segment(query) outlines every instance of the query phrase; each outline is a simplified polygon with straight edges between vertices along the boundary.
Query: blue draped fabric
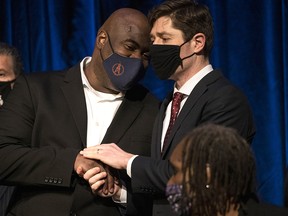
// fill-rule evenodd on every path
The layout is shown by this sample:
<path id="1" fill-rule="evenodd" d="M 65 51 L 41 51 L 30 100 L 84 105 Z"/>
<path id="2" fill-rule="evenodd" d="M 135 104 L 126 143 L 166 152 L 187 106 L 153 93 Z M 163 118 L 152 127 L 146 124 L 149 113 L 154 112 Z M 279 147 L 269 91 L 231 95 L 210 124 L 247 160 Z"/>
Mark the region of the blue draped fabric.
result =
<path id="1" fill-rule="evenodd" d="M 257 134 L 252 146 L 257 160 L 257 167 L 258 193 L 263 201 L 283 206 L 283 188 L 284 170 L 288 165 L 288 45 L 288 0 L 256 0 L 252 1 L 240 0 L 223 0 L 219 1 L 211 0 L 201 0 L 210 8 L 215 24 L 215 36 L 214 49 L 210 60 L 215 68 L 220 68 L 226 76 L 240 88 L 247 96 L 254 112 L 257 129 Z M 97 30 L 108 16 L 116 9 L 122 7 L 130 7 L 138 9 L 146 14 L 155 5 L 163 1 L 160 0 L 147 0 L 143 1 L 127 0 L 45 0 L 0 0 L 0 40 L 16 46 L 22 53 L 26 74 L 36 71 L 57 70 L 67 68 L 78 62 L 85 56 L 92 54 Z M 161 100 L 172 87 L 172 83 L 168 81 L 161 81 L 156 78 L 150 66 L 142 83 L 152 90 Z"/>

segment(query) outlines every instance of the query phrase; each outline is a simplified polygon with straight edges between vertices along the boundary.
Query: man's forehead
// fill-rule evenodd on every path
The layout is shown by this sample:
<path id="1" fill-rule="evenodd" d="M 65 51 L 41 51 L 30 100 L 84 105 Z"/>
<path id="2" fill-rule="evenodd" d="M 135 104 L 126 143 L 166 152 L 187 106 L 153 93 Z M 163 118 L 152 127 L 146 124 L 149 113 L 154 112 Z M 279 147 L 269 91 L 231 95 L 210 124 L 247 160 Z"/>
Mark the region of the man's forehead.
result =
<path id="1" fill-rule="evenodd" d="M 160 35 L 158 36 L 162 36 L 166 35 L 169 36 L 178 35 L 176 36 L 182 35 L 182 32 L 174 27 L 173 27 L 171 18 L 169 17 L 160 17 L 154 24 L 151 30 L 150 35 L 153 36 Z"/>
<path id="2" fill-rule="evenodd" d="M 172 22 L 171 18 L 167 16 L 162 16 L 164 17 L 161 17 L 157 20 L 160 21 L 161 21 L 163 25 L 171 25 L 172 23 Z"/>
<path id="3" fill-rule="evenodd" d="M 140 40 L 143 42 L 147 40 L 148 42 L 149 40 L 149 30 L 145 29 L 133 24 L 128 24 L 130 25 L 124 24 L 120 24 L 122 25 L 118 25 L 112 32 L 114 33 L 111 33 L 114 40 L 131 40 L 137 41 Z"/>
<path id="4" fill-rule="evenodd" d="M 9 64 L 13 64 L 13 57 L 10 55 L 4 55 L 0 54 L 0 63 L 3 64 L 7 65 L 7 64 L 11 65 Z"/>
<path id="5" fill-rule="evenodd" d="M 131 32 L 132 30 L 132 26 L 130 25 L 126 26 L 124 28 L 125 33 L 126 32 Z"/>
<path id="6" fill-rule="evenodd" d="M 163 17 L 158 18 L 154 23 L 152 28 L 156 27 L 159 28 L 163 28 L 163 29 L 172 27 L 172 22 L 171 18 L 167 16 L 163 16 Z"/>
<path id="7" fill-rule="evenodd" d="M 142 25 L 132 22 L 131 22 L 125 21 L 127 22 L 122 22 L 118 23 L 117 27 L 116 28 L 116 34 L 117 32 L 118 31 L 128 33 L 140 33 L 142 34 L 149 33 L 145 27 L 146 26 L 140 26 Z"/>

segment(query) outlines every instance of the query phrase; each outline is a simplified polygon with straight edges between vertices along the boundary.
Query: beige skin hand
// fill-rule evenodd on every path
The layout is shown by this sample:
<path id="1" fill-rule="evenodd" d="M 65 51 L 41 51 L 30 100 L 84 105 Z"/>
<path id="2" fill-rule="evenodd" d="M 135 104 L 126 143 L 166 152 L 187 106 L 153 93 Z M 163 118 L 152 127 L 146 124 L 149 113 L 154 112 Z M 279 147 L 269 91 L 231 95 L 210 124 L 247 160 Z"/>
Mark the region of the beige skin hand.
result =
<path id="1" fill-rule="evenodd" d="M 116 169 L 126 169 L 129 159 L 135 155 L 128 153 L 124 151 L 120 148 L 114 143 L 110 143 L 112 144 L 102 144 L 98 146 L 94 146 L 92 147 L 86 148 L 79 153 L 84 156 L 86 158 L 99 160 L 108 165 Z"/>
<path id="2" fill-rule="evenodd" d="M 98 167 L 96 167 L 89 170 L 85 173 L 83 177 L 89 184 L 93 193 L 98 195 L 102 197 L 112 197 L 112 195 L 115 199 L 119 199 L 121 192 L 120 187 L 121 189 L 121 186 L 118 179 L 115 176 L 114 181 L 114 190 L 109 193 L 104 193 L 103 188 L 103 187 L 105 183 L 105 178 L 107 177 L 107 173 L 105 172 L 101 172 L 101 169 Z"/>
<path id="3" fill-rule="evenodd" d="M 105 182 L 106 176 L 107 178 L 107 173 L 105 172 L 101 172 L 100 168 L 98 167 L 96 167 L 89 170 L 85 173 L 83 177 L 89 184 L 94 194 L 95 193 L 98 191 L 102 191 L 102 188 Z"/>

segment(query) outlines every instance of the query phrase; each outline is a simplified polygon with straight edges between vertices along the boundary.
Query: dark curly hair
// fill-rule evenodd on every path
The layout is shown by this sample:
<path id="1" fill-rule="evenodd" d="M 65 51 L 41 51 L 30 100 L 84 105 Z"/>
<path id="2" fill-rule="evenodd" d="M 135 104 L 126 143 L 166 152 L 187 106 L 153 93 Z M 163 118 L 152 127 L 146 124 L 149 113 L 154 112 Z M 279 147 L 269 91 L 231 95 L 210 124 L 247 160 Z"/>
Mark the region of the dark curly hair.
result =
<path id="1" fill-rule="evenodd" d="M 182 163 L 183 179 L 183 188 L 184 198 L 188 198 L 192 204 L 192 215 L 210 216 L 219 213 L 224 216 L 227 211 L 233 205 L 237 206 L 241 201 L 245 199 L 255 191 L 255 161 L 253 153 L 248 143 L 240 136 L 236 130 L 226 127 L 209 123 L 201 126 L 195 129 L 182 140 L 184 143 Z M 207 175 L 207 165 L 211 171 Z"/>

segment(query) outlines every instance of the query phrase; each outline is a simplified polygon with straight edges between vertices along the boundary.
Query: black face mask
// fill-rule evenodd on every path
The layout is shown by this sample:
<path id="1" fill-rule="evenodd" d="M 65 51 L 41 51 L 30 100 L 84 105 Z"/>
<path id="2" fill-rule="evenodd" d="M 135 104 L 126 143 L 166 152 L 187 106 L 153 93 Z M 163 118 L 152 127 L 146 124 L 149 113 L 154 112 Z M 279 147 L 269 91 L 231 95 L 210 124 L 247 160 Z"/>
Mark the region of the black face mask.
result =
<path id="1" fill-rule="evenodd" d="M 175 72 L 179 65 L 182 65 L 182 61 L 185 59 L 190 57 L 194 55 L 195 53 L 181 59 L 180 56 L 180 49 L 184 44 L 188 42 L 187 40 L 186 42 L 185 42 L 179 46 L 180 45 L 151 45 L 150 48 L 151 63 L 153 67 L 155 70 L 156 75 L 162 80 L 167 79 Z"/>
<path id="2" fill-rule="evenodd" d="M 10 81 L 0 82 L 0 106 L 3 105 L 3 101 L 7 98 L 8 95 L 11 90 L 11 84 L 16 80 L 14 80 Z"/>

